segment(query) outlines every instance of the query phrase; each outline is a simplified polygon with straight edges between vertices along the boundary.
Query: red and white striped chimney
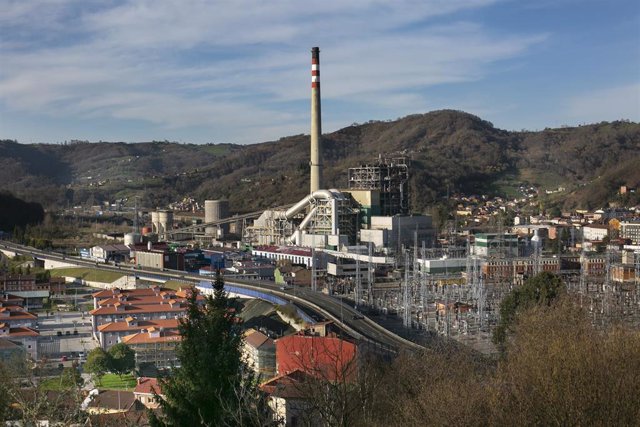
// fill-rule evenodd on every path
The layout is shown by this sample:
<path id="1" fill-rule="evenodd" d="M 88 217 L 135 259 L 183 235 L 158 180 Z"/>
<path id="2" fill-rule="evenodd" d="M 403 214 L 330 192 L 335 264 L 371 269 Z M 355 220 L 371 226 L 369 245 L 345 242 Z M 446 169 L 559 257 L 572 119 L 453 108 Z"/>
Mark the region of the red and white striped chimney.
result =
<path id="1" fill-rule="evenodd" d="M 322 159 L 321 152 L 322 148 L 321 143 L 321 109 L 320 86 L 320 68 L 319 53 L 320 51 L 318 47 L 313 47 L 311 50 L 312 55 L 311 68 L 311 129 L 310 133 L 311 137 L 310 172 L 310 189 L 311 193 L 322 188 Z"/>

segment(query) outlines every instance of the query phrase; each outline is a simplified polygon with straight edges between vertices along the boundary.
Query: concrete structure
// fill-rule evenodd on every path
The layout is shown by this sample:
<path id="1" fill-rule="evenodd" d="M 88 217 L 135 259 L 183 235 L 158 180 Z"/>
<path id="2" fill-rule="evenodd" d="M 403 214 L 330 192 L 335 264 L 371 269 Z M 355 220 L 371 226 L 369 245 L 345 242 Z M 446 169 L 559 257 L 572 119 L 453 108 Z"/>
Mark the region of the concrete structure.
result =
<path id="1" fill-rule="evenodd" d="M 184 254 L 161 249 L 153 249 L 151 250 L 136 250 L 134 256 L 136 265 L 146 268 L 165 269 L 180 270 L 180 271 L 184 270 Z"/>
<path id="2" fill-rule="evenodd" d="M 486 257 L 516 257 L 520 255 L 520 245 L 518 237 L 516 234 L 511 234 L 483 233 L 475 234 L 475 241 L 472 248 L 472 253 L 479 256 Z"/>
<path id="3" fill-rule="evenodd" d="M 311 145 L 310 172 L 311 172 L 310 187 L 310 193 L 320 190 L 324 186 L 322 185 L 323 177 L 322 150 L 321 137 L 322 133 L 321 126 L 321 105 L 320 82 L 320 66 L 319 53 L 320 51 L 318 47 L 313 47 L 311 51 L 312 55 L 311 64 L 311 129 L 310 133 Z"/>
<path id="4" fill-rule="evenodd" d="M 143 239 L 141 234 L 136 232 L 134 233 L 128 233 L 124 235 L 124 245 L 129 246 L 142 243 Z"/>
<path id="5" fill-rule="evenodd" d="M 204 221 L 206 223 L 214 222 L 229 217 L 229 202 L 226 200 L 205 200 L 204 205 L 205 214 Z M 205 234 L 211 236 L 216 236 L 220 237 L 228 232 L 228 225 L 217 226 L 210 226 L 205 228 Z"/>
<path id="6" fill-rule="evenodd" d="M 164 238 L 165 234 L 173 229 L 173 212 L 169 210 L 159 210 L 155 212 L 152 212 L 151 216 L 152 220 L 152 228 L 153 232 L 158 234 L 162 238 Z"/>
<path id="7" fill-rule="evenodd" d="M 418 259 L 417 262 L 420 267 L 420 270 L 424 273 L 433 275 L 442 274 L 448 274 L 466 271 L 467 258 L 451 258 L 443 257 L 438 259 Z"/>
<path id="8" fill-rule="evenodd" d="M 371 228 L 360 230 L 360 242 L 365 243 L 370 242 L 379 250 L 385 249 L 398 250 L 403 246 L 408 247 L 413 246 L 417 237 L 418 246 L 424 242 L 429 247 L 435 238 L 435 231 L 432 226 L 432 220 L 431 216 L 422 215 L 406 216 L 396 215 L 394 216 L 373 216 L 371 219 Z"/>

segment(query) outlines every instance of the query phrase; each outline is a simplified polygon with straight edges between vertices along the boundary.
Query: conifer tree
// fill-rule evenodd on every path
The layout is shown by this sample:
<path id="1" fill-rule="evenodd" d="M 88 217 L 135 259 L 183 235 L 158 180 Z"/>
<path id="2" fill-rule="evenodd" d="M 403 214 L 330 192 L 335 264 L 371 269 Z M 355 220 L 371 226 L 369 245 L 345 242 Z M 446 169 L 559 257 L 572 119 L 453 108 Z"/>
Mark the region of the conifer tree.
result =
<path id="1" fill-rule="evenodd" d="M 204 305 L 199 304 L 196 292 L 191 292 L 188 298 L 187 317 L 181 320 L 179 327 L 182 339 L 178 349 L 179 366 L 173 369 L 171 376 L 161 381 L 162 394 L 166 398 L 157 397 L 162 411 L 162 415 L 150 414 L 151 426 L 185 426 L 264 425 L 267 418 L 264 402 L 260 395 L 256 380 L 241 360 L 242 335 L 233 307 L 224 290 L 224 282 L 218 272 L 214 285 L 214 296 L 206 298 Z"/>

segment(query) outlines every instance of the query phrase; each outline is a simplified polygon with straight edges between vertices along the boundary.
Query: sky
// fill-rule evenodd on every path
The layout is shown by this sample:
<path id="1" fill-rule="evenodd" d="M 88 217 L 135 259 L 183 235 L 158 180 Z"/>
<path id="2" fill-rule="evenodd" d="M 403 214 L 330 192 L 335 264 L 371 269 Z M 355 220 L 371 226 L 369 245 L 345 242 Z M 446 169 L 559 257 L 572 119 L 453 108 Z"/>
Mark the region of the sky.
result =
<path id="1" fill-rule="evenodd" d="M 313 2 L 298 0 L 104 0 L 0 0 L 0 139 L 15 139 L 22 143 L 55 143 L 71 140 L 135 142 L 161 140 L 195 143 L 258 143 L 310 131 L 310 48 L 320 46 L 323 132 L 331 132 L 350 125 L 375 120 L 387 120 L 440 109 L 458 109 L 474 114 L 505 130 L 531 130 L 623 119 L 640 122 L 640 2 L 633 0 L 326 0 Z"/>

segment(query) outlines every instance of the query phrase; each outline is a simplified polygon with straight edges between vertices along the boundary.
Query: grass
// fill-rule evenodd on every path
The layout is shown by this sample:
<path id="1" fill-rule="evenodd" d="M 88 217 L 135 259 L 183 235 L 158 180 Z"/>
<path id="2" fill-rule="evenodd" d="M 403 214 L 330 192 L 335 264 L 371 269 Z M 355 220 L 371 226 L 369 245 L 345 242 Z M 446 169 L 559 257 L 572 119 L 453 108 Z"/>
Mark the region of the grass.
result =
<path id="1" fill-rule="evenodd" d="M 97 381 L 96 385 L 100 388 L 104 389 L 123 390 L 131 390 L 135 388 L 137 382 L 135 377 L 130 374 L 126 374 L 121 377 L 116 374 L 109 373 L 104 375 Z"/>
<path id="2" fill-rule="evenodd" d="M 54 378 L 50 378 L 45 380 L 40 383 L 40 387 L 44 390 L 61 391 L 69 390 L 71 388 L 69 384 L 65 384 L 59 376 Z"/>
<path id="3" fill-rule="evenodd" d="M 79 278 L 90 281 L 110 283 L 124 276 L 124 273 L 105 271 L 89 268 L 77 267 L 79 268 L 59 268 L 51 270 L 51 276 L 62 276 Z"/>
<path id="4" fill-rule="evenodd" d="M 176 280 L 169 280 L 162 285 L 162 286 L 173 290 L 179 290 L 180 288 L 184 288 L 189 286 L 189 283 L 184 282 Z"/>

